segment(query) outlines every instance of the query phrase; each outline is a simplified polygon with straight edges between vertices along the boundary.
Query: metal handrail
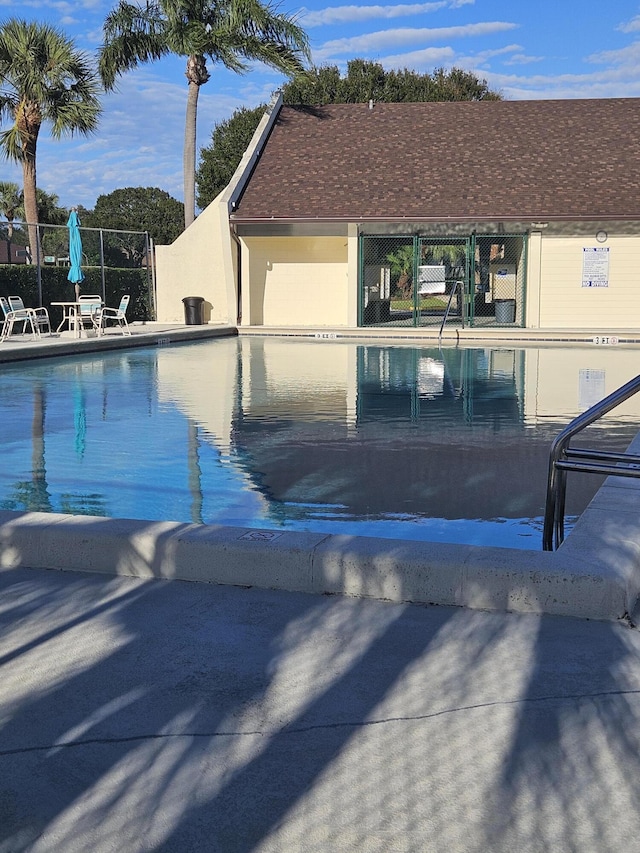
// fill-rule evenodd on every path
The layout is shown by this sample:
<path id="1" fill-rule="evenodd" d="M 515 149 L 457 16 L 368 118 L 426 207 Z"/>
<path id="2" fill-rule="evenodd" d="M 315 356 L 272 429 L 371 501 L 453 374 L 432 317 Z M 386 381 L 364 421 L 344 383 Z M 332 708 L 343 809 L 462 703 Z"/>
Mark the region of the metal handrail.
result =
<path id="1" fill-rule="evenodd" d="M 640 456 L 624 453 L 591 450 L 582 448 L 571 449 L 568 445 L 574 436 L 628 399 L 640 390 L 640 374 L 575 418 L 556 437 L 551 446 L 550 454 L 543 534 L 543 550 L 551 551 L 560 546 L 564 539 L 564 525 L 566 494 L 566 473 L 571 471 L 640 478 Z"/>
<path id="2" fill-rule="evenodd" d="M 453 298 L 459 286 L 462 295 L 461 281 L 456 280 L 452 287 L 439 332 L 439 339 L 442 335 L 444 326 L 448 318 Z M 464 327 L 464 307 L 461 299 L 461 307 L 462 323 Z"/>

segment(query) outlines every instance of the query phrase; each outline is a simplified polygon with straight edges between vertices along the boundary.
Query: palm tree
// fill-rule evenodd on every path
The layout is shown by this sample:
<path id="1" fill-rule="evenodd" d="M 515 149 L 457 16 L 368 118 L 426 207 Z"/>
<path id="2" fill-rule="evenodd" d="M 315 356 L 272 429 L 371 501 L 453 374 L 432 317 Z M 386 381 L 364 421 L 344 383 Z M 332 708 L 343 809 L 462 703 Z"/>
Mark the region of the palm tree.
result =
<path id="1" fill-rule="evenodd" d="M 0 25 L 0 124 L 7 119 L 12 126 L 0 133 L 0 152 L 4 157 L 23 165 L 24 213 L 29 226 L 29 234 L 32 252 L 37 243 L 38 209 L 36 191 L 36 154 L 38 136 L 43 122 L 49 123 L 52 136 L 56 139 L 79 132 L 86 135 L 95 130 L 100 113 L 98 94 L 100 90 L 99 79 L 90 62 L 61 31 L 49 25 L 17 19 L 11 19 Z"/>
<path id="2" fill-rule="evenodd" d="M 11 244 L 14 230 L 13 223 L 16 218 L 23 216 L 23 194 L 18 185 L 12 182 L 2 181 L 0 184 L 0 211 L 7 221 L 7 237 L 8 259 L 9 264 L 12 264 L 11 249 Z"/>
<path id="3" fill-rule="evenodd" d="M 386 255 L 386 261 L 391 265 L 391 282 L 401 294 L 403 298 L 410 298 L 412 292 L 413 280 L 414 258 L 414 251 L 413 244 L 402 246 Z"/>
<path id="4" fill-rule="evenodd" d="M 117 76 L 144 63 L 172 54 L 185 57 L 188 89 L 183 160 L 185 228 L 195 219 L 195 173 L 197 104 L 200 87 L 211 78 L 206 63 L 207 57 L 238 73 L 247 71 L 249 61 L 258 60 L 292 77 L 303 70 L 303 61 L 309 57 L 307 36 L 292 17 L 276 11 L 274 7 L 259 0 L 150 0 L 143 5 L 137 5 L 121 0 L 118 5 L 107 17 L 104 26 L 104 44 L 100 52 L 99 69 L 106 90 L 113 88 Z"/>

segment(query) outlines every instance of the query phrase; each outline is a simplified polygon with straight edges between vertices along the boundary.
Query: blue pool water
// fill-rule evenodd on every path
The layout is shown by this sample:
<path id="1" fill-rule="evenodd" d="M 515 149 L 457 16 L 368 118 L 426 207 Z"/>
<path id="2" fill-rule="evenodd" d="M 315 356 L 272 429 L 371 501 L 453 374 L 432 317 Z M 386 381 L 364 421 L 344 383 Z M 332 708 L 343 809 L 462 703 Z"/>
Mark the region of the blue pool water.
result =
<path id="1" fill-rule="evenodd" d="M 232 338 L 188 344 L 28 362 L 3 367 L 0 377 L 0 419 L 3 451 L 0 475 L 0 508 L 324 532 L 539 549 L 550 441 L 571 417 L 633 376 L 637 351 L 582 349 L 439 348 L 271 338 Z M 639 415 L 628 407 L 589 437 L 603 446 L 625 448 L 638 430 Z M 581 474 L 569 487 L 568 510 L 574 516 L 583 510 L 599 484 Z"/>

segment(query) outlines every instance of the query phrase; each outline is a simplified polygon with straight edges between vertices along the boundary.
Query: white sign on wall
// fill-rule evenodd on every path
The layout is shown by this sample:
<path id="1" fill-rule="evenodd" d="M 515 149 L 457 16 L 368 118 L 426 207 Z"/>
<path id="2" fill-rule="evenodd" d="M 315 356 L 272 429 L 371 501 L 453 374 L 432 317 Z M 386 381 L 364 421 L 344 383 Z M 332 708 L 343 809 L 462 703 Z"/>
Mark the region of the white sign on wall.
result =
<path id="1" fill-rule="evenodd" d="M 609 279 L 609 247 L 583 247 L 583 254 L 582 277 L 582 287 L 608 287 Z"/>

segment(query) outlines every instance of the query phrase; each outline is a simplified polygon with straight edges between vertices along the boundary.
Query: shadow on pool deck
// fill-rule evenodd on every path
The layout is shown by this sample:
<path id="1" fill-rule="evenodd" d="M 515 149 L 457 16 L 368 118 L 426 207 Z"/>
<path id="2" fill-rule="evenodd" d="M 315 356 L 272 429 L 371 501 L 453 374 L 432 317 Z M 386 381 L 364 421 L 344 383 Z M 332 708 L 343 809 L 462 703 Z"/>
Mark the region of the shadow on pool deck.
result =
<path id="1" fill-rule="evenodd" d="M 618 625 L 522 614 L 489 613 L 196 584 L 19 569 L 0 571 L 0 691 L 3 779 L 0 789 L 0 850 L 15 853 L 185 851 L 192 853 L 324 853 L 328 851 L 466 853 L 556 850 L 592 853 L 621 849 L 640 833 L 640 632 Z"/>

